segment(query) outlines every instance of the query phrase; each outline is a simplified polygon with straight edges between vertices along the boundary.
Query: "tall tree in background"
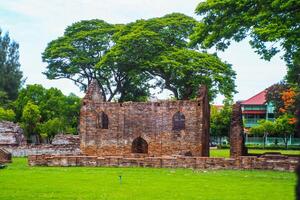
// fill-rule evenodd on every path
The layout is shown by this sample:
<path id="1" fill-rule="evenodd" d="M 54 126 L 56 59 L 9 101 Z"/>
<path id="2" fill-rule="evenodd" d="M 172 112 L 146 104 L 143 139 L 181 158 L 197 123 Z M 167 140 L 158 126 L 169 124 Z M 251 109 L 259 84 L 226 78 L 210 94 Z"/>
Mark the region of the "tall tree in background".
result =
<path id="1" fill-rule="evenodd" d="M 299 97 L 296 96 L 297 92 L 297 87 L 292 87 L 286 83 L 285 82 L 282 82 L 275 84 L 268 88 L 266 96 L 267 102 L 273 103 L 274 107 L 274 112 L 275 118 L 280 118 L 277 122 L 281 125 L 278 127 L 295 127 L 294 130 L 295 134 L 297 138 L 299 130 L 300 129 L 296 128 L 298 119 L 297 121 L 296 119 L 297 115 L 297 112 L 299 112 L 299 106 L 297 109 L 297 101 Z M 285 125 L 281 124 L 285 122 L 289 124 Z M 277 129 L 282 131 L 282 128 Z M 284 141 L 286 142 L 285 138 L 287 137 L 284 137 Z M 294 134 L 290 134 L 290 135 L 294 135 Z M 286 119 L 288 118 L 289 120 Z"/>
<path id="2" fill-rule="evenodd" d="M 22 114 L 21 121 L 21 127 L 23 128 L 28 141 L 31 142 L 32 137 L 36 138 L 35 139 L 35 141 L 38 145 L 40 142 L 40 136 L 37 129 L 39 123 L 41 118 L 39 106 L 34 104 L 33 102 L 29 101 L 24 107 Z"/>
<path id="3" fill-rule="evenodd" d="M 179 13 L 173 13 L 162 17 L 145 20 L 138 20 L 135 22 L 123 25 L 115 25 L 109 24 L 101 20 L 93 20 L 77 22 L 67 28 L 63 36 L 49 43 L 43 54 L 43 61 L 47 63 L 47 70 L 45 73 L 49 79 L 53 79 L 66 78 L 72 80 L 84 90 L 92 79 L 96 79 L 104 95 L 106 101 L 116 100 L 121 101 L 142 101 L 147 99 L 150 95 L 150 89 L 156 87 L 170 90 L 177 99 L 185 99 L 195 97 L 199 84 L 207 84 L 212 98 L 218 93 L 224 94 L 227 97 L 231 97 L 235 87 L 234 82 L 235 74 L 230 65 L 222 62 L 217 56 L 199 52 L 188 47 L 188 39 L 197 23 L 195 19 Z"/>
<path id="4" fill-rule="evenodd" d="M 228 101 L 225 100 L 225 102 L 224 107 L 223 107 L 220 109 L 213 105 L 211 107 L 210 126 L 210 135 L 215 137 L 219 139 L 218 143 L 221 145 L 221 141 L 222 137 L 229 137 L 229 131 L 231 119 L 232 111 L 232 102 Z"/>
<path id="5" fill-rule="evenodd" d="M 139 86 L 147 81 L 140 79 L 132 69 L 131 73 L 126 65 L 119 66 L 114 64 L 104 66 L 100 68 L 95 68 L 96 64 L 102 60 L 104 55 L 108 52 L 115 43 L 113 36 L 123 25 L 114 25 L 104 22 L 106 21 L 96 19 L 94 20 L 86 20 L 75 23 L 68 27 L 67 27 L 63 36 L 50 42 L 42 55 L 43 61 L 47 63 L 47 71 L 43 73 L 50 79 L 58 79 L 65 78 L 71 80 L 84 91 L 87 89 L 87 85 L 94 79 L 98 82 L 105 100 L 110 101 L 114 99 L 117 95 L 121 95 L 122 98 L 126 99 L 125 95 L 136 97 L 138 92 L 148 96 L 147 89 Z M 129 84 L 130 80 L 135 80 L 135 84 Z"/>
<path id="6" fill-rule="evenodd" d="M 3 35 L 1 29 L 0 30 L 0 103 L 3 105 L 7 104 L 7 102 L 16 99 L 18 94 L 18 91 L 22 84 L 22 78 L 23 76 L 21 70 L 20 72 L 19 53 L 19 45 L 15 41 L 11 41 L 11 40 L 8 33 L 7 33 Z"/>
<path id="7" fill-rule="evenodd" d="M 197 21 L 191 17 L 178 13 L 173 13 L 164 16 L 147 20 L 138 20 L 125 26 L 113 36 L 117 38 L 116 43 L 104 57 L 102 61 L 98 63 L 98 67 L 108 66 L 112 65 L 127 66 L 132 70 L 136 70 L 139 75 L 153 81 L 153 87 L 158 87 L 162 90 L 166 89 L 172 92 L 177 99 L 186 99 L 195 98 L 197 90 L 200 84 L 204 84 L 208 86 L 211 100 L 218 92 L 230 98 L 235 90 L 235 86 L 234 82 L 235 76 L 235 72 L 231 69 L 231 65 L 222 62 L 217 56 L 198 51 L 188 47 L 189 36 L 192 32 L 197 23 Z"/>
<path id="8" fill-rule="evenodd" d="M 284 102 L 282 99 L 282 93 L 287 90 L 289 89 L 289 87 L 286 82 L 281 82 L 276 84 L 275 84 L 267 88 L 266 99 L 266 100 L 268 103 L 272 103 L 274 107 L 274 112 L 275 118 L 279 117 L 282 113 L 283 115 L 283 113 L 279 111 L 284 107 Z"/>
<path id="9" fill-rule="evenodd" d="M 281 51 L 284 53 L 284 59 L 288 65 L 288 75 L 294 75 L 286 77 L 291 82 L 300 84 L 298 62 L 300 54 L 300 6 L 300 1 L 296 0 L 260 0 L 256 1 L 248 0 L 230 0 L 226 1 L 220 0 L 207 0 L 198 4 L 196 9 L 196 13 L 203 17 L 196 29 L 195 33 L 191 37 L 193 45 L 198 44 L 204 48 L 210 48 L 214 46 L 219 50 L 225 50 L 230 44 L 233 39 L 238 42 L 248 37 L 250 38 L 250 44 L 263 59 L 270 60 L 272 56 Z M 298 75 L 293 73 L 298 71 Z"/>
<path id="10" fill-rule="evenodd" d="M 46 89 L 40 85 L 36 84 L 34 85 L 27 85 L 27 87 L 20 90 L 18 97 L 13 103 L 14 108 L 16 113 L 16 121 L 22 121 L 24 110 L 29 102 L 33 103 L 39 107 L 39 113 L 40 117 L 39 119 L 39 123 L 42 124 L 46 123 L 41 130 L 44 134 L 48 133 L 44 131 L 54 129 L 50 128 L 58 118 L 64 127 L 60 132 L 76 134 L 77 132 L 78 121 L 80 106 L 80 98 L 72 94 L 66 96 L 58 89 L 54 88 Z M 47 136 L 54 136 L 52 133 Z M 40 130 L 37 130 L 38 133 Z M 57 119 L 54 121 L 52 120 Z"/>
<path id="11" fill-rule="evenodd" d="M 95 70 L 95 66 L 102 58 L 105 53 L 110 49 L 113 44 L 112 36 L 116 30 L 115 26 L 100 20 L 81 21 L 68 26 L 65 31 L 63 36 L 50 42 L 42 55 L 43 61 L 47 63 L 47 70 L 43 73 L 50 79 L 58 79 L 65 78 L 71 80 L 84 91 L 87 89 L 87 85 L 94 79 L 96 79 L 101 87 L 103 93 L 106 98 L 107 91 L 111 91 L 109 77 L 111 72 L 104 70 Z"/>
<path id="12" fill-rule="evenodd" d="M 273 56 L 279 52 L 283 53 L 283 58 L 287 64 L 288 70 L 286 79 L 289 83 L 296 87 L 296 101 L 298 124 L 298 134 L 300 137 L 300 48 L 300 0 L 259 0 L 255 1 L 251 0 L 207 0 L 198 4 L 196 11 L 202 18 L 191 38 L 191 45 L 196 46 L 198 45 L 203 48 L 210 48 L 214 46 L 219 50 L 225 50 L 233 40 L 238 42 L 246 38 L 250 38 L 250 44 L 263 59 L 270 60 Z"/>

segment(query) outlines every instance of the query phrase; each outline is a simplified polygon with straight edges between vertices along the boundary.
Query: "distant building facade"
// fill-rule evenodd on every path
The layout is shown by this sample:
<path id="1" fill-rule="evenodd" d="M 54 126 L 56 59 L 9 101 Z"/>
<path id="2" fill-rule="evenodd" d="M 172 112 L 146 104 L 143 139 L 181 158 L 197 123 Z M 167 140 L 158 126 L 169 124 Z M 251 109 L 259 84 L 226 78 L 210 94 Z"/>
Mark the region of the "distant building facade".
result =
<path id="1" fill-rule="evenodd" d="M 258 121 L 263 119 L 267 120 L 274 121 L 274 107 L 271 103 L 267 103 L 266 100 L 266 95 L 267 91 L 266 89 L 248 99 L 243 101 L 241 101 L 242 110 L 242 114 L 245 128 L 250 128 L 258 124 Z"/>

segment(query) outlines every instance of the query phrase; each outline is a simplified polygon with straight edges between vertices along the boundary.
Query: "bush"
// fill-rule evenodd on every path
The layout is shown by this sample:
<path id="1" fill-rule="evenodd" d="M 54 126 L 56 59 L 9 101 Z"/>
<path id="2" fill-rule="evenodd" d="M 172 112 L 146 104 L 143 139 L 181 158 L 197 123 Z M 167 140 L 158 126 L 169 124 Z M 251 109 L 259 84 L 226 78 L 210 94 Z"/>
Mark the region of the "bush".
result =
<path id="1" fill-rule="evenodd" d="M 7 110 L 1 107 L 0 108 L 0 121 L 4 121 L 2 120 L 9 121 L 14 121 L 15 119 L 15 114 L 13 110 L 9 109 L 7 109 Z"/>

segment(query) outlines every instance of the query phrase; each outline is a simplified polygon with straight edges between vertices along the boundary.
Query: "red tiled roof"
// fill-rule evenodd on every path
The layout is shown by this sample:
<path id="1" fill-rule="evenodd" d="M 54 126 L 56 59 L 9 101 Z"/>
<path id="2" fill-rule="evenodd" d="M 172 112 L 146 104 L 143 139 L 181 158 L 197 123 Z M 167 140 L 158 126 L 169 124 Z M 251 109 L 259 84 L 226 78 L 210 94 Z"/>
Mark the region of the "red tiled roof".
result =
<path id="1" fill-rule="evenodd" d="M 266 102 L 266 96 L 267 90 L 263 90 L 263 91 L 250 98 L 246 100 L 241 102 L 242 105 L 264 105 Z"/>

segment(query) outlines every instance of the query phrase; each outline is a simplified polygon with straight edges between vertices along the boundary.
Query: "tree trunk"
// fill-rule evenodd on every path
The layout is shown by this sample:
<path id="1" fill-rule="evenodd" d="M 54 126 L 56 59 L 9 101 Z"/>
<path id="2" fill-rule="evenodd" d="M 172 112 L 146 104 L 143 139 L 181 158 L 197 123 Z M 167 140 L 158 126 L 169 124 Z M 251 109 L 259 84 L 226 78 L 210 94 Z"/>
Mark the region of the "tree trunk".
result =
<path id="1" fill-rule="evenodd" d="M 287 134 L 284 134 L 284 138 L 285 148 L 287 151 L 288 147 L 288 141 Z"/>
<path id="2" fill-rule="evenodd" d="M 266 134 L 264 134 L 263 139 L 263 149 L 265 149 L 266 141 Z"/>

